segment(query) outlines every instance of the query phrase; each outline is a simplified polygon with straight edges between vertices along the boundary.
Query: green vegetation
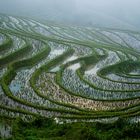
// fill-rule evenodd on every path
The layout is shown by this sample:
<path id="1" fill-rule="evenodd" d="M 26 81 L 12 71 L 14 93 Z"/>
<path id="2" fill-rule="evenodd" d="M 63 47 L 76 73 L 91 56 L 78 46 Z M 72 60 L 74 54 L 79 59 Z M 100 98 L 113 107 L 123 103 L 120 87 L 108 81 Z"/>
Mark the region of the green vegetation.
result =
<path id="1" fill-rule="evenodd" d="M 21 119 L 16 119 L 13 123 L 12 127 L 13 127 L 13 137 L 7 140 L 41 140 L 39 139 L 48 140 L 73 140 L 71 139 L 78 140 L 110 140 L 108 139 L 115 140 L 121 139 L 126 140 L 138 140 L 140 137 L 140 129 L 139 124 L 130 124 L 126 121 L 122 119 L 120 119 L 116 122 L 112 124 L 103 124 L 98 122 L 96 123 L 86 123 L 82 122 L 72 123 L 56 124 L 53 120 L 49 119 L 38 118 L 32 122 L 28 123 L 26 123 L 20 120 Z"/>
<path id="2" fill-rule="evenodd" d="M 67 26 L 47 23 L 41 24 L 43 23 L 30 19 L 10 16 L 1 14 L 0 35 L 0 122 L 0 135 L 2 139 L 21 140 L 25 139 L 34 140 L 46 139 L 51 140 L 72 140 L 95 140 L 124 139 L 128 140 L 140 138 L 140 130 L 139 128 L 140 116 L 140 50 L 139 46 L 140 42 L 140 34 L 135 32 L 120 30 L 100 28 L 88 28 Z"/>

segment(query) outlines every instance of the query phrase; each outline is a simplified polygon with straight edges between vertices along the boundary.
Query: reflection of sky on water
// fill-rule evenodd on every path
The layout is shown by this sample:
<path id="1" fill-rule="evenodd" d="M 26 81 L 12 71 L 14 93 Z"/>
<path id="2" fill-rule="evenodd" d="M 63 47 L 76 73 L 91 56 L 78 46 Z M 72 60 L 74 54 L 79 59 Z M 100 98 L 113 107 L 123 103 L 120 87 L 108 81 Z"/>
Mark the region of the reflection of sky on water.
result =
<path id="1" fill-rule="evenodd" d="M 11 91 L 13 92 L 11 93 L 16 93 L 20 91 L 21 87 L 22 86 L 18 83 L 14 84 L 12 84 L 9 86 Z"/>

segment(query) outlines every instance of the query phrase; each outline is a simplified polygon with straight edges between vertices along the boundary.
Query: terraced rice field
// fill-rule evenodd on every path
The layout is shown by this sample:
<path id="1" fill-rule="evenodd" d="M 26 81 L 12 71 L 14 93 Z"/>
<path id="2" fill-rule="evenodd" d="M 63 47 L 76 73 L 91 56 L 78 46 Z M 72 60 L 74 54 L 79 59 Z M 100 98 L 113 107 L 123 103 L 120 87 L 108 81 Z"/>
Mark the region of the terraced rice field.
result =
<path id="1" fill-rule="evenodd" d="M 31 121 L 38 117 L 54 118 L 57 123 L 82 121 L 87 122 L 103 122 L 108 123 L 116 121 L 121 117 L 126 119 L 132 123 L 140 122 L 140 33 L 124 30 L 109 29 L 101 28 L 88 28 L 59 25 L 52 23 L 41 23 L 35 20 L 5 15 L 0 14 L 0 19 L 0 117 L 3 118 L 14 119 L 18 117 L 22 118 L 23 121 Z M 10 135 L 11 127 L 2 125 L 0 131 L 4 135 Z"/>

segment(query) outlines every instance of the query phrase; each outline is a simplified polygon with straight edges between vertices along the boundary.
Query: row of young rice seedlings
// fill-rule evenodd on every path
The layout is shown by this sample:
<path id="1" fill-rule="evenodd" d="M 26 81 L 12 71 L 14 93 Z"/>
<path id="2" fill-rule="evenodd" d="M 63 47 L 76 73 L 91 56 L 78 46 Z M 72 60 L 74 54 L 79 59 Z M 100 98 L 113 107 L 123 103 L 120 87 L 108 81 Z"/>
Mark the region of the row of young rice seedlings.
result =
<path id="1" fill-rule="evenodd" d="M 3 51 L 5 52 L 0 53 L 0 58 L 6 57 L 7 55 L 11 54 L 20 49 L 23 47 L 24 47 L 25 43 L 26 42 L 22 39 L 12 35 L 10 35 L 10 39 L 11 37 L 13 41 L 13 44 L 10 48 L 10 49 Z"/>
<path id="2" fill-rule="evenodd" d="M 139 48 L 140 44 L 140 40 L 138 40 L 134 37 L 128 34 L 129 33 L 119 32 L 114 32 L 117 34 L 122 38 L 123 38 L 123 39 L 129 46 L 130 47 L 135 50 L 138 51 L 140 51 L 140 46 Z"/>
<path id="3" fill-rule="evenodd" d="M 12 81 L 10 85 L 10 88 L 14 96 L 16 96 L 18 98 L 25 100 L 26 102 L 30 102 L 39 106 L 44 106 L 52 108 L 56 107 L 57 108 L 63 108 L 60 106 L 56 105 L 45 99 L 38 96 L 31 87 L 30 85 L 30 81 L 29 81 L 32 75 L 35 71 L 37 69 L 41 66 L 45 64 L 57 56 L 62 54 L 62 53 L 67 49 L 60 46 L 56 46 L 56 49 L 53 48 L 55 48 L 54 46 L 51 48 L 52 50 L 49 55 L 49 56 L 44 59 L 44 60 L 40 62 L 36 65 L 34 66 L 30 69 L 25 69 L 18 71 L 16 76 Z"/>
<path id="4" fill-rule="evenodd" d="M 102 31 L 100 32 L 109 38 L 115 43 L 120 44 L 121 47 L 128 47 L 124 41 L 116 34 L 112 31 L 103 31 L 105 30 Z"/>
<path id="5" fill-rule="evenodd" d="M 76 71 L 79 67 L 79 64 L 74 64 L 76 65 L 71 66 L 72 70 L 71 70 L 67 68 L 64 70 L 62 80 L 63 78 L 63 83 L 64 87 L 69 88 L 67 89 L 72 90 L 73 88 L 73 92 L 78 93 L 79 95 L 81 94 L 87 97 L 98 99 L 123 99 L 128 98 L 137 97 L 139 96 L 138 94 L 140 93 L 130 92 L 125 92 L 125 94 L 120 93 L 122 92 L 117 92 L 117 95 L 116 93 L 112 91 L 108 92 L 94 89 L 92 88 L 87 84 L 80 80 L 77 74 L 76 75 Z M 107 59 L 100 61 L 98 65 L 94 67 L 92 71 L 92 75 L 94 75 L 95 76 L 98 70 L 103 67 L 107 65 L 105 64 L 111 65 L 112 63 L 112 65 L 120 61 L 120 60 L 116 53 L 111 51 L 109 51 L 109 57 L 107 57 Z M 92 76 L 90 75 L 91 71 L 89 71 L 90 76 L 88 77 Z"/>
<path id="6" fill-rule="evenodd" d="M 29 106 L 16 101 L 17 100 L 14 100 L 5 95 L 1 87 L 0 86 L 0 91 L 2 94 L 0 95 L 1 99 L 0 101 L 0 105 L 7 108 L 7 107 L 11 109 L 15 109 L 16 111 L 17 112 L 13 112 L 13 114 L 20 111 L 19 110 L 19 109 L 22 110 L 26 111 L 30 113 L 38 114 L 44 117 L 47 117 L 45 116 L 49 117 L 60 115 L 59 113 L 52 112 L 45 110 L 41 110 L 34 107 L 31 107 Z M 1 111 L 1 107 L 0 109 Z M 23 113 L 24 115 L 24 112 Z"/>
<path id="7" fill-rule="evenodd" d="M 124 108 L 137 103 L 140 102 L 138 99 L 134 100 L 132 100 L 121 102 L 122 101 L 115 102 L 101 101 L 97 101 L 80 97 L 76 96 L 74 96 L 65 91 L 61 88 L 55 83 L 55 76 L 57 76 L 53 73 L 46 73 L 44 72 L 40 74 L 36 82 L 36 86 L 42 95 L 46 96 L 48 98 L 57 102 L 68 104 L 69 104 L 73 105 L 82 109 L 91 110 L 97 111 L 106 110 L 111 110 L 120 108 Z"/>

